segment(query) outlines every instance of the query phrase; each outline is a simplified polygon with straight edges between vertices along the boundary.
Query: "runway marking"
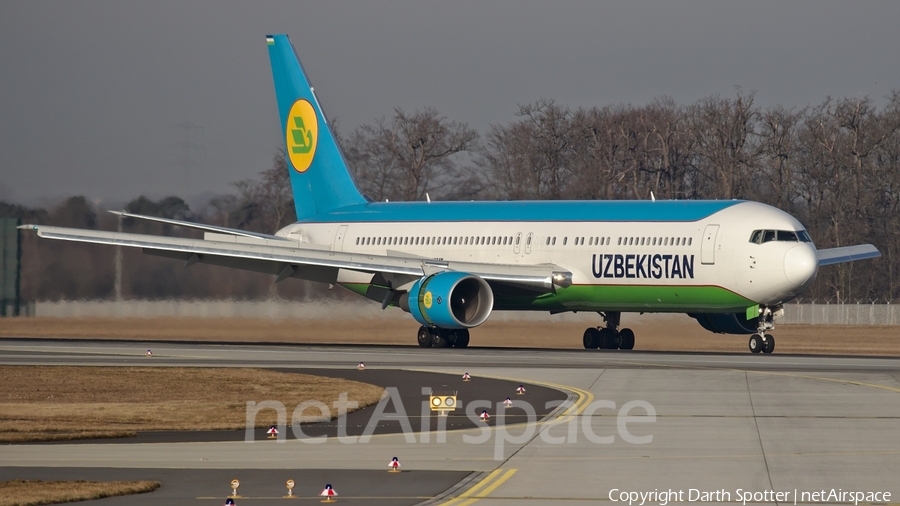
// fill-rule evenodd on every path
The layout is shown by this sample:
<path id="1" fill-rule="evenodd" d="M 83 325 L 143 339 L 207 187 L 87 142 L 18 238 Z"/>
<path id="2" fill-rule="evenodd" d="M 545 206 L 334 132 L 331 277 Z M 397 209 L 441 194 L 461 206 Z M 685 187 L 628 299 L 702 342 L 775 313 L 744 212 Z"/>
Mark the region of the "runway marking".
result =
<path id="1" fill-rule="evenodd" d="M 760 454 L 733 454 L 711 455 L 676 455 L 658 456 L 640 455 L 636 456 L 560 457 L 530 457 L 529 460 L 550 461 L 604 461 L 627 460 L 666 460 L 689 459 L 740 459 L 759 458 L 764 455 Z M 822 452 L 766 454 L 770 457 L 835 457 L 858 456 L 900 456 L 900 451 L 870 451 L 868 452 Z"/>
<path id="2" fill-rule="evenodd" d="M 564 421 L 575 415 L 581 414 L 594 399 L 594 395 L 588 391 L 575 387 L 547 382 L 514 378 L 492 375 L 479 375 L 484 378 L 522 383 L 526 383 L 569 392 L 576 395 L 579 398 L 551 423 L 558 423 Z M 443 374 L 453 374 L 446 371 L 433 370 L 427 369 L 404 369 L 409 371 Z"/>
<path id="3" fill-rule="evenodd" d="M 477 484 L 459 496 L 444 503 L 443 506 L 466 506 L 472 504 L 485 497 L 505 482 L 517 472 L 517 469 L 508 469 L 504 474 L 503 469 L 499 468 L 492 472 Z"/>

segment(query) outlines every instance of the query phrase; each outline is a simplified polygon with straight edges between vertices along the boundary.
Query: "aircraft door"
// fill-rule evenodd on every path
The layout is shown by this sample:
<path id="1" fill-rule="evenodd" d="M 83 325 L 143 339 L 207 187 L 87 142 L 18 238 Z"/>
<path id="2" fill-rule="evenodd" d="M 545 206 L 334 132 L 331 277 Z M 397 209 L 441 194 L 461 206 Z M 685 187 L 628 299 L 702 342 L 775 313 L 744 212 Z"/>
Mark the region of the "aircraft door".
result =
<path id="1" fill-rule="evenodd" d="M 521 232 L 516 234 L 516 236 L 514 240 L 514 252 L 517 256 L 520 252 L 520 245 L 522 238 L 522 234 Z"/>
<path id="2" fill-rule="evenodd" d="M 526 254 L 530 254 L 533 240 L 533 233 L 529 233 L 527 236 L 525 243 L 525 252 Z"/>
<path id="3" fill-rule="evenodd" d="M 339 228 L 335 236 L 332 248 L 333 251 L 343 251 L 343 246 L 344 238 L 347 232 L 348 227 L 347 225 L 343 225 L 339 227 Z"/>
<path id="4" fill-rule="evenodd" d="M 715 252 L 717 233 L 719 229 L 719 225 L 708 225 L 705 230 L 701 247 L 701 264 L 711 265 L 715 263 Z"/>

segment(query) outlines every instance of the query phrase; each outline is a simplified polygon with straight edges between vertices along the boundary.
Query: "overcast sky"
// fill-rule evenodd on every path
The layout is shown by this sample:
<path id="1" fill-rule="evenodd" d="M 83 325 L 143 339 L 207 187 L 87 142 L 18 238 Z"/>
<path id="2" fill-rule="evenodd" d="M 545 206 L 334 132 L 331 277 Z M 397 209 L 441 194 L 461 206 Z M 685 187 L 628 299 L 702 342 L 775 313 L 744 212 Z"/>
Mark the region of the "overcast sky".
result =
<path id="1" fill-rule="evenodd" d="M 683 1 L 649 2 L 416 1 L 314 2 L 154 1 L 3 1 L 0 5 L 0 198 L 37 205 L 62 196 L 81 194 L 93 199 L 128 200 L 140 194 L 193 196 L 231 191 L 228 183 L 251 177 L 268 167 L 281 138 L 264 34 L 289 34 L 328 114 L 345 131 L 391 113 L 392 109 L 433 106 L 450 119 L 467 122 L 483 133 L 491 124 L 510 122 L 518 106 L 545 96 L 574 108 L 623 103 L 642 104 L 666 94 L 683 104 L 714 94 L 733 97 L 736 86 L 757 93 L 757 104 L 795 106 L 820 103 L 826 96 L 882 98 L 900 85 L 900 2 L 765 2 Z M 184 158 L 184 139 L 190 140 L 187 163 Z"/>

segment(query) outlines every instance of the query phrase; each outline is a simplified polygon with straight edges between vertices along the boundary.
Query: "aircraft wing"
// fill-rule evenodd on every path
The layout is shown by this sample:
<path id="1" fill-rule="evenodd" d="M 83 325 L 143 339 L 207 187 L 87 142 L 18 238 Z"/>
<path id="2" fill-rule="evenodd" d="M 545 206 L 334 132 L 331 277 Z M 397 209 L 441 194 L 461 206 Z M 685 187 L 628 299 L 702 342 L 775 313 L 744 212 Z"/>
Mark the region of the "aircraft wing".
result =
<path id="1" fill-rule="evenodd" d="M 571 282 L 571 273 L 551 264 L 527 265 L 511 265 L 445 261 L 412 257 L 392 256 L 342 252 L 310 248 L 300 243 L 280 238 L 273 239 L 216 234 L 208 234 L 206 239 L 179 238 L 140 234 L 124 233 L 35 225 L 23 225 L 18 228 L 35 230 L 41 238 L 141 248 L 148 254 L 184 260 L 186 266 L 199 262 L 277 274 L 277 281 L 290 276 L 324 282 L 336 282 L 338 271 L 342 269 L 366 273 L 381 274 L 384 279 L 390 279 L 396 290 L 424 276 L 444 270 L 465 272 L 479 276 L 491 283 L 510 284 L 544 292 L 554 291 L 554 286 L 568 286 Z"/>
<path id="2" fill-rule="evenodd" d="M 821 266 L 879 257 L 881 256 L 880 252 L 871 244 L 859 245 L 818 250 L 818 265 Z"/>
<path id="3" fill-rule="evenodd" d="M 289 239 L 273 235 L 223 227 L 166 218 L 129 213 L 124 211 L 108 211 L 111 213 L 118 216 L 157 222 L 177 226 L 202 230 L 210 232 L 225 234 L 244 237 L 257 238 L 287 241 Z"/>

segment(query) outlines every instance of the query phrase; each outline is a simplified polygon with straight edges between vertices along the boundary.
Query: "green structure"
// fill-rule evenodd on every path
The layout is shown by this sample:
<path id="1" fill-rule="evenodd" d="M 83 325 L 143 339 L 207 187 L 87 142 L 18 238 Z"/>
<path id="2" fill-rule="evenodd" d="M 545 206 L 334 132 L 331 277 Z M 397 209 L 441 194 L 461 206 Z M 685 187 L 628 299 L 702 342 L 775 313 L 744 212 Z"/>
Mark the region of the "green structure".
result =
<path id="1" fill-rule="evenodd" d="M 21 258 L 22 254 L 21 239 L 21 231 L 17 228 L 21 223 L 21 219 L 5 218 L 0 220 L 0 316 L 19 316 L 23 306 L 21 298 Z"/>

